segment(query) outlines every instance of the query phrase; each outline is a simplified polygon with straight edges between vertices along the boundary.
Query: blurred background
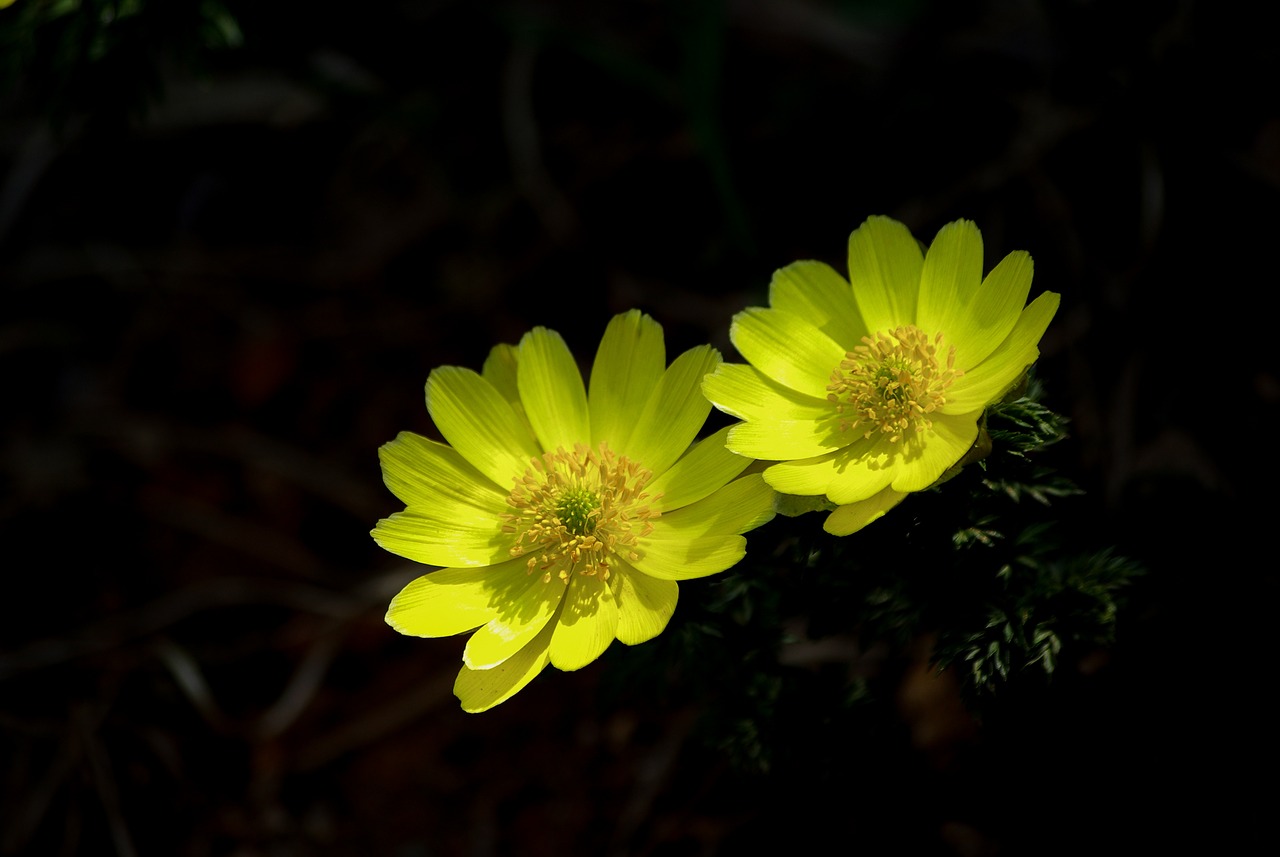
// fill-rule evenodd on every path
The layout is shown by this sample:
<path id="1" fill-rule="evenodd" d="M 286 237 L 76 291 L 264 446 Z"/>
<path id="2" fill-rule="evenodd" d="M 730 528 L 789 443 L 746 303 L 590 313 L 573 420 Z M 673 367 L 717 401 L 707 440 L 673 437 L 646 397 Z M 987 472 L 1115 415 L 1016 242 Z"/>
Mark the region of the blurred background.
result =
<path id="1" fill-rule="evenodd" d="M 831 846 L 844 853 L 965 855 L 1138 853 L 1276 839 L 1265 785 L 1274 774 L 1269 630 L 1276 601 L 1274 439 L 1280 395 L 1271 300 L 1280 216 L 1280 107 L 1274 34 L 1242 3 L 1178 2 L 827 0 L 254 2 L 236 0 L 16 0 L 0 10 L 0 525 L 6 588 L 0 611 L 0 854 L 228 857 L 504 855 L 713 855 Z M 663 323 L 670 353 L 708 341 L 735 359 L 726 331 L 733 312 L 764 301 L 771 272 L 799 258 L 823 259 L 843 271 L 847 234 L 871 213 L 896 216 L 924 240 L 960 216 L 982 228 L 989 266 L 1015 248 L 1034 255 L 1035 286 L 1063 296 L 1037 366 L 1046 404 L 1071 420 L 1054 461 L 1087 492 L 1071 514 L 1147 569 L 1118 614 L 1114 644 L 1062 665 L 1052 685 L 978 717 L 911 652 L 857 660 L 875 683 L 855 727 L 805 738 L 822 711 L 799 710 L 770 738 L 773 762 L 743 769 L 723 747 L 695 681 L 656 694 L 626 687 L 624 646 L 577 674 L 549 671 L 511 701 L 484 715 L 463 715 L 450 691 L 464 641 L 400 638 L 382 622 L 387 600 L 422 569 L 377 549 L 367 532 L 400 505 L 381 485 L 376 448 L 403 429 L 434 435 L 421 394 L 428 372 L 442 363 L 478 367 L 491 346 L 546 324 L 588 360 L 610 315 L 637 306 Z M 724 583 L 682 585 L 681 615 Z"/>

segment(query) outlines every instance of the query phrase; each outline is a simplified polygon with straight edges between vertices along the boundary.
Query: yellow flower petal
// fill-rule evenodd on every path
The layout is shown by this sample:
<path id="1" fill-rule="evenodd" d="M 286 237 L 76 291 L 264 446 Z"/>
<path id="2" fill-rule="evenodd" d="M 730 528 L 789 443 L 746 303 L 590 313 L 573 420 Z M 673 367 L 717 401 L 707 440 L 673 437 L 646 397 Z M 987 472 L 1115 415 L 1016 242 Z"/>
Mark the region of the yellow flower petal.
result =
<path id="1" fill-rule="evenodd" d="M 960 414 L 982 409 L 1000 399 L 1036 359 L 1039 353 L 1038 344 L 1059 306 L 1059 294 L 1045 291 L 1023 310 L 1009 335 L 989 356 L 984 362 L 958 378 L 947 392 L 947 401 L 940 410 L 945 414 Z"/>
<path id="2" fill-rule="evenodd" d="M 526 584 L 526 563 L 522 560 L 510 560 L 501 564 L 483 569 L 444 568 L 419 577 L 408 584 L 391 601 L 386 617 L 387 623 L 401 634 L 423 637 L 441 637 L 469 631 L 486 623 L 509 605 L 503 598 Z"/>
<path id="3" fill-rule="evenodd" d="M 722 361 L 719 352 L 707 344 L 690 349 L 675 359 L 667 369 L 651 394 L 626 446 L 615 450 L 648 468 L 656 477 L 674 464 L 694 440 L 706 422 L 711 406 L 701 392 L 702 379 Z"/>
<path id="4" fill-rule="evenodd" d="M 979 287 L 959 297 L 951 311 L 951 317 L 935 329 L 944 331 L 945 342 L 956 347 L 956 368 L 968 373 L 983 361 L 1009 336 L 1026 304 L 1033 276 L 1033 264 L 1030 256 L 1021 250 L 1007 255 L 987 276 Z"/>
<path id="5" fill-rule="evenodd" d="M 528 433 L 523 419 L 491 384 L 474 371 L 459 367 L 445 366 L 431 371 L 426 387 L 427 406 L 435 424 L 445 438 L 465 459 L 500 487 L 510 486 L 514 478 L 528 467 L 530 460 L 541 452 Z"/>
<path id="6" fill-rule="evenodd" d="M 908 495 L 886 488 L 870 498 L 856 503 L 840 506 L 829 514 L 823 525 L 824 531 L 839 536 L 846 536 L 858 531 L 870 523 L 880 518 L 904 499 Z"/>
<path id="7" fill-rule="evenodd" d="M 723 571 L 740 561 L 745 554 L 745 539 L 738 535 L 711 535 L 689 539 L 642 539 L 643 552 L 639 558 L 631 560 L 632 565 L 641 572 L 657 578 L 669 580 L 682 580 L 703 577 Z"/>
<path id="8" fill-rule="evenodd" d="M 522 649 L 499 665 L 488 670 L 474 670 L 464 667 L 455 681 L 454 692 L 459 699 L 463 710 L 472 713 L 483 712 L 505 701 L 523 688 L 549 664 L 549 646 L 555 623 L 548 623 L 539 634 Z"/>
<path id="9" fill-rule="evenodd" d="M 519 395 L 517 383 L 518 363 L 518 348 L 509 344 L 500 344 L 491 349 L 482 367 L 481 374 L 514 407 L 519 407 Z"/>
<path id="10" fill-rule="evenodd" d="M 847 351 L 855 347 L 868 332 L 863 324 L 854 300 L 851 284 L 827 264 L 815 261 L 799 261 L 776 271 L 770 284 L 769 295 L 770 307 L 807 320 Z"/>
<path id="11" fill-rule="evenodd" d="M 675 610 L 678 599 L 678 585 L 675 581 L 658 579 L 644 574 L 624 563 L 620 563 L 618 594 L 618 623 L 615 633 L 618 640 L 627 645 L 634 645 L 645 642 L 655 637 L 664 630 Z"/>
<path id="12" fill-rule="evenodd" d="M 744 422 L 733 426 L 726 442 L 731 450 L 741 455 L 766 460 L 784 460 L 824 455 L 841 446 L 844 441 L 838 414 L 828 414 L 819 419 L 779 420 L 765 424 L 759 421 Z"/>
<path id="13" fill-rule="evenodd" d="M 501 344 L 492 348 L 482 367 L 481 375 L 492 384 L 509 403 L 522 422 L 525 429 L 528 433 L 530 443 L 536 445 L 537 441 L 532 427 L 529 423 L 524 407 L 519 397 L 518 386 L 518 347 L 508 344 Z"/>
<path id="14" fill-rule="evenodd" d="M 923 257 L 917 241 L 903 224 L 882 215 L 869 218 L 851 234 L 848 244 L 848 261 L 853 294 L 866 329 L 872 332 L 891 330 L 902 324 L 912 323 L 915 318 Z"/>
<path id="15" fill-rule="evenodd" d="M 443 501 L 451 505 L 458 504 L 465 507 L 464 517 L 487 516 L 490 520 L 506 511 L 506 489 L 500 488 L 477 470 L 451 447 L 405 430 L 378 449 L 384 482 L 394 495 L 408 506 L 437 504 Z"/>
<path id="16" fill-rule="evenodd" d="M 590 437 L 586 392 L 578 365 L 559 333 L 539 327 L 524 335 L 519 346 L 518 388 L 525 412 L 543 449 L 551 451 L 561 448 L 568 450 Z"/>
<path id="17" fill-rule="evenodd" d="M 598 575 L 575 574 L 571 575 L 561 614 L 554 626 L 550 649 L 551 663 L 559 669 L 569 671 L 580 669 L 598 658 L 614 640 L 619 619 L 617 603 L 611 581 L 602 581 Z"/>
<path id="18" fill-rule="evenodd" d="M 605 440 L 615 449 L 624 449 L 650 396 L 664 374 L 666 362 L 662 328 L 655 320 L 635 310 L 614 317 L 608 325 L 597 351 L 590 376 L 589 405 L 592 446 Z"/>
<path id="19" fill-rule="evenodd" d="M 702 500 L 667 513 L 652 521 L 653 531 L 646 539 L 685 539 L 721 533 L 743 533 L 761 525 L 774 517 L 774 490 L 766 484 L 760 474 L 749 474 L 734 481 Z"/>
<path id="20" fill-rule="evenodd" d="M 831 462 L 832 476 L 826 490 L 827 497 L 834 503 L 845 504 L 864 500 L 888 486 L 902 469 L 909 467 L 900 444 L 896 444 L 881 436 L 875 436 L 841 451 Z"/>
<path id="21" fill-rule="evenodd" d="M 730 427 L 724 427 L 712 435 L 695 443 L 679 460 L 648 485 L 648 492 L 654 499 L 651 505 L 663 513 L 698 501 L 723 487 L 751 464 L 752 460 L 727 450 L 724 443 Z"/>
<path id="22" fill-rule="evenodd" d="M 723 363 L 703 379 L 702 387 L 704 394 L 722 411 L 738 418 L 751 420 L 766 417 L 776 417 L 784 419 L 819 419 L 835 411 L 826 397 L 815 397 L 795 391 L 773 380 L 752 366 L 733 363 Z"/>
<path id="23" fill-rule="evenodd" d="M 970 220 L 959 220 L 942 226 L 927 251 L 920 277 L 916 317 L 906 320 L 929 332 L 943 331 L 948 343 L 959 347 L 956 337 L 961 332 L 967 333 L 968 316 L 971 308 L 985 305 L 984 296 L 980 294 L 983 266 L 983 244 L 980 232 Z M 1020 309 L 1021 303 L 1014 310 Z"/>
<path id="24" fill-rule="evenodd" d="M 510 537 L 502 533 L 501 522 L 489 516 L 477 516 L 474 509 L 455 503 L 443 503 L 438 506 L 411 507 L 379 521 L 371 534 L 379 546 L 392 553 L 423 564 L 441 566 L 487 566 L 509 558 Z"/>
<path id="25" fill-rule="evenodd" d="M 730 336 L 734 345 L 755 368 L 778 383 L 811 397 L 825 400 L 831 373 L 845 357 L 846 349 L 805 319 L 778 310 L 757 308 L 750 308 L 735 315 L 731 323 Z"/>
<path id="26" fill-rule="evenodd" d="M 776 460 L 809 457 L 829 452 L 847 442 L 840 430 L 840 416 L 830 402 L 799 393 L 773 381 L 751 366 L 725 363 L 703 380 L 703 393 L 718 409 L 745 421 L 732 426 L 726 443 L 729 449 L 741 455 L 759 459 Z"/>
<path id="27" fill-rule="evenodd" d="M 526 573 L 525 586 L 522 590 L 516 584 L 507 595 L 511 602 L 503 606 L 495 617 L 478 629 L 469 639 L 463 654 L 464 665 L 472 669 L 490 669 L 512 657 L 535 637 L 556 614 L 562 603 L 566 586 L 558 579 L 544 580 L 541 573 Z"/>
<path id="28" fill-rule="evenodd" d="M 883 470 L 891 466 L 894 457 L 887 451 L 892 448 L 881 444 L 878 437 L 858 438 L 842 449 L 824 455 L 795 460 L 781 461 L 766 468 L 763 475 L 766 482 L 782 494 L 807 495 L 826 494 L 841 472 L 851 467 L 855 467 L 855 477 L 866 478 L 866 474 Z"/>
<path id="29" fill-rule="evenodd" d="M 834 475 L 833 463 L 839 451 L 820 456 L 779 462 L 767 467 L 762 474 L 765 481 L 779 493 L 799 495 L 824 495 Z"/>
<path id="30" fill-rule="evenodd" d="M 892 484 L 893 490 L 906 493 L 923 490 L 931 486 L 950 468 L 960 461 L 972 446 L 978 435 L 979 429 L 977 424 L 980 413 L 953 416 L 938 414 L 934 416 L 932 428 L 924 433 L 923 442 L 919 444 L 916 456 L 908 459 L 896 472 Z"/>

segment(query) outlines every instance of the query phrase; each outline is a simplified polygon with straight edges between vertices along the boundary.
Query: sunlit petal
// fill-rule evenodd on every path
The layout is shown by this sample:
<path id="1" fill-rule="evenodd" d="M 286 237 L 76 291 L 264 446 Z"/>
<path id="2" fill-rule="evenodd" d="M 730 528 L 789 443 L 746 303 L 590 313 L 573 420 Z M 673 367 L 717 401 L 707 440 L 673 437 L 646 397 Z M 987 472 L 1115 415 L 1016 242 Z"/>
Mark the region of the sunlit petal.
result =
<path id="1" fill-rule="evenodd" d="M 745 555 L 745 539 L 737 535 L 711 535 L 684 539 L 648 539 L 643 542 L 643 553 L 630 559 L 637 570 L 661 579 L 680 580 L 703 577 L 723 571 L 735 564 Z"/>
<path id="2" fill-rule="evenodd" d="M 943 413 L 960 413 L 975 412 L 1000 399 L 1038 357 L 1038 344 L 1058 308 L 1060 298 L 1056 293 L 1046 292 L 1039 296 L 1023 310 L 1010 334 L 988 357 L 984 362 L 959 378 L 948 392 Z"/>
<path id="3" fill-rule="evenodd" d="M 537 636 L 514 655 L 491 669 L 475 670 L 465 667 L 460 672 L 454 684 L 454 693 L 459 699 L 463 710 L 469 713 L 483 712 L 507 700 L 534 679 L 549 663 L 549 647 L 554 623 L 548 623 Z"/>
<path id="4" fill-rule="evenodd" d="M 444 568 L 416 578 L 407 585 L 392 599 L 386 617 L 387 623 L 402 634 L 424 637 L 441 637 L 469 631 L 486 623 L 509 605 L 506 600 L 510 593 L 525 587 L 528 576 L 525 562 L 516 560 L 482 569 Z"/>
<path id="5" fill-rule="evenodd" d="M 648 539 L 685 539 L 719 533 L 741 533 L 754 529 L 771 519 L 774 514 L 774 491 L 757 472 L 739 478 L 702 500 L 664 514 L 652 522 L 653 530 Z"/>
<path id="6" fill-rule="evenodd" d="M 823 528 L 826 532 L 839 536 L 843 536 L 852 534 L 880 518 L 906 498 L 907 494 L 896 492 L 888 487 L 868 499 L 855 503 L 841 506 L 830 513 L 824 522 Z"/>
<path id="7" fill-rule="evenodd" d="M 749 362 L 763 374 L 782 385 L 803 394 L 820 399 L 826 399 L 829 376 L 845 356 L 846 349 L 807 320 L 783 311 L 771 309 L 750 308 L 735 315 L 731 325 L 731 338 L 735 346 Z"/>
<path id="8" fill-rule="evenodd" d="M 474 371 L 459 367 L 444 366 L 432 371 L 426 385 L 427 407 L 438 429 L 453 448 L 473 466 L 500 487 L 509 486 L 514 478 L 528 467 L 530 460 L 541 451 L 529 435 L 526 422 L 494 386 Z"/>
<path id="9" fill-rule="evenodd" d="M 893 329 L 899 325 L 913 323 L 915 319 L 923 257 L 918 243 L 904 224 L 883 216 L 875 216 L 868 219 L 851 234 L 848 244 L 848 260 L 852 292 L 866 328 L 870 332 Z"/>
<path id="10" fill-rule="evenodd" d="M 572 449 L 576 444 L 586 442 L 590 435 L 586 393 L 579 367 L 560 335 L 544 328 L 535 328 L 522 338 L 519 348 L 518 388 L 525 412 L 543 449 L 551 451 L 559 448 Z"/>
<path id="11" fill-rule="evenodd" d="M 580 669 L 598 658 L 614 640 L 619 618 L 617 601 L 612 586 L 598 575 L 573 574 L 570 580 L 562 611 L 556 623 L 551 642 L 551 663 L 559 669 L 568 671 Z"/>
<path id="12" fill-rule="evenodd" d="M 626 445 L 617 451 L 642 464 L 656 475 L 663 473 L 686 451 L 706 422 L 711 406 L 701 392 L 702 379 L 722 362 L 719 353 L 710 346 L 699 346 L 686 351 L 672 362 L 651 394 Z"/>
<path id="13" fill-rule="evenodd" d="M 617 596 L 618 608 L 618 623 L 615 634 L 618 640 L 626 645 L 634 645 L 645 642 L 655 637 L 664 630 L 675 610 L 678 599 L 678 584 L 672 580 L 659 579 L 639 572 L 625 563 L 621 563 Z"/>
<path id="14" fill-rule="evenodd" d="M 590 439 L 592 446 L 606 440 L 615 450 L 624 450 L 651 394 L 662 378 L 666 365 L 662 328 L 650 317 L 634 310 L 614 317 L 608 325 L 597 351 L 590 378 L 589 407 L 592 434 Z"/>
<path id="15" fill-rule="evenodd" d="M 824 263 L 815 261 L 799 261 L 776 271 L 769 286 L 770 307 L 808 321 L 846 350 L 855 346 L 867 332 L 862 322 L 849 282 L 832 268 Z"/>
<path id="16" fill-rule="evenodd" d="M 722 488 L 750 465 L 752 460 L 728 450 L 723 443 L 731 428 L 725 427 L 714 434 L 697 442 L 674 464 L 649 484 L 648 491 L 654 497 L 652 506 L 665 514 L 666 510 L 677 509 L 702 499 Z"/>

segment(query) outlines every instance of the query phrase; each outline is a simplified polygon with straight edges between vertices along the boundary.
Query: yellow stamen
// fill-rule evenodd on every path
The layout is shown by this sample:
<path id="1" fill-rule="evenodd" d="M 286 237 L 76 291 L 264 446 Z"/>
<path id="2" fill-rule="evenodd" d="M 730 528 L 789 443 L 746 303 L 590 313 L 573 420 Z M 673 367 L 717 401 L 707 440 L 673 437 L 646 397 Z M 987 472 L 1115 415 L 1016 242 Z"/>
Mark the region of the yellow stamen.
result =
<path id="1" fill-rule="evenodd" d="M 616 555 L 632 561 L 640 559 L 636 541 L 653 530 L 651 521 L 661 513 L 648 505 L 658 498 L 643 491 L 653 474 L 624 456 L 615 455 L 603 441 L 595 450 L 579 443 L 571 453 L 561 448 L 531 460 L 530 467 L 516 481 L 507 501 L 512 511 L 504 516 L 504 531 L 516 536 L 510 552 L 513 557 L 528 555 L 528 571 L 541 570 L 544 583 L 555 577 L 567 585 L 571 574 L 598 575 L 603 580 L 609 580 L 611 560 Z"/>
<path id="2" fill-rule="evenodd" d="M 962 372 L 954 368 L 955 346 L 946 349 L 945 366 L 940 364 L 938 354 L 943 348 L 941 332 L 930 342 L 928 335 L 913 325 L 905 325 L 888 332 L 883 331 L 862 339 L 862 344 L 851 350 L 832 373 L 828 397 L 841 415 L 848 416 L 839 424 L 842 431 L 859 430 L 865 439 L 881 432 L 892 443 L 911 438 L 933 426 L 929 416 L 946 402 L 945 392 Z"/>

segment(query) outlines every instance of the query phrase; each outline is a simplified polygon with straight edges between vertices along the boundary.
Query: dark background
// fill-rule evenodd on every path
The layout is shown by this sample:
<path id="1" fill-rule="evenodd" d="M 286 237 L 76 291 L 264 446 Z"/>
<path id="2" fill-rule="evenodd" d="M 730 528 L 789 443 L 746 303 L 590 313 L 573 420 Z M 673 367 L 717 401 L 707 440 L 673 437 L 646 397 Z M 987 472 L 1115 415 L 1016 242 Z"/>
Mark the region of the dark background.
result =
<path id="1" fill-rule="evenodd" d="M 229 857 L 793 853 L 826 843 L 842 853 L 1011 854 L 1140 853 L 1274 841 L 1273 778 L 1274 436 L 1280 391 L 1274 348 L 1280 137 L 1275 34 L 1241 4 L 1186 2 L 631 2 L 169 3 L 117 8 L 112 22 L 17 31 L 33 0 L 0 11 L 8 89 L 0 95 L 0 539 L 0 854 Z M 381 485 L 375 450 L 402 429 L 433 434 L 421 396 L 426 374 L 441 363 L 479 367 L 489 348 L 539 324 L 555 328 L 587 359 L 611 314 L 638 306 L 664 324 L 670 354 L 708 340 L 727 353 L 731 314 L 763 300 L 771 271 L 801 257 L 843 266 L 847 233 L 873 213 L 897 216 L 927 241 L 944 222 L 967 216 L 984 231 L 988 267 L 1014 248 L 1034 255 L 1035 286 L 1063 295 L 1038 366 L 1048 405 L 1072 420 L 1057 460 L 1084 490 L 1098 537 L 1148 567 L 1118 618 L 1116 644 L 1061 668 L 1055 686 L 977 722 L 923 662 L 885 667 L 863 731 L 832 747 L 804 747 L 797 717 L 796 752 L 767 772 L 740 770 L 707 732 L 698 693 L 600 693 L 619 646 L 581 673 L 547 672 L 511 701 L 482 716 L 463 715 L 450 691 L 463 641 L 400 638 L 381 621 L 389 597 L 421 570 L 376 548 L 367 531 L 399 504 Z M 680 607 L 712 589 L 688 584 Z"/>

